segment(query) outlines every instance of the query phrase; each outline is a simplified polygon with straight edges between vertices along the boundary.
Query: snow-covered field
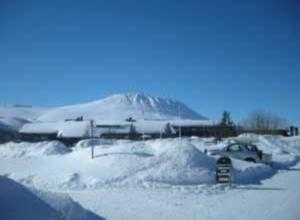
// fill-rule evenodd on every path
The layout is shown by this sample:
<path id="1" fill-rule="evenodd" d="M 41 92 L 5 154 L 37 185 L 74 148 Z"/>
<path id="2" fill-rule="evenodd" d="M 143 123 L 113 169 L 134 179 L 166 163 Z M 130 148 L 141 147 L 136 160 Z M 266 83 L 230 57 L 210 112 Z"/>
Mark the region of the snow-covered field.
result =
<path id="1" fill-rule="evenodd" d="M 53 209 L 55 214 L 66 216 L 72 216 L 75 209 L 80 211 L 83 219 L 97 219 L 95 215 L 108 219 L 278 219 L 299 219 L 300 213 L 296 207 L 300 202 L 300 167 L 299 163 L 300 149 L 300 138 L 285 138 L 277 136 L 267 136 L 245 135 L 238 138 L 255 140 L 259 148 L 273 155 L 273 166 L 250 163 L 233 159 L 234 186 L 230 187 L 215 184 L 215 167 L 216 159 L 203 153 L 204 149 L 219 148 L 224 147 L 230 139 L 218 144 L 213 144 L 210 139 L 196 138 L 168 139 L 139 142 L 126 141 L 90 140 L 81 141 L 71 150 L 58 142 L 24 143 L 8 143 L 0 145 L 0 175 L 3 176 L 0 181 L 3 186 L 9 181 L 29 191 L 35 197 Z M 91 142 L 95 143 L 95 158 L 91 160 Z M 61 206 L 70 207 L 65 209 L 61 210 Z M 65 217 L 65 219 L 76 219 L 73 217 Z M 6 190 L 0 193 L 7 195 Z M 4 203 L 1 198 L 0 204 Z"/>

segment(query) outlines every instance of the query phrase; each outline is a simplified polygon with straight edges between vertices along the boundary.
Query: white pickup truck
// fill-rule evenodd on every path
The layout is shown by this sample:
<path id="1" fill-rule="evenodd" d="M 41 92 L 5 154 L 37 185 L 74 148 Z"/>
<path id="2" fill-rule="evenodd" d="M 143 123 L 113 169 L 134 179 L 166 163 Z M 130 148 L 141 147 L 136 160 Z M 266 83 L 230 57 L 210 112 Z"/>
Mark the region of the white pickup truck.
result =
<path id="1" fill-rule="evenodd" d="M 258 163 L 262 163 L 270 165 L 272 161 L 272 155 L 270 154 L 263 153 L 263 151 L 259 150 L 256 145 L 252 144 L 240 143 L 233 143 L 221 149 L 211 150 L 207 151 L 208 155 L 217 155 L 226 156 L 243 160 L 250 162 Z"/>

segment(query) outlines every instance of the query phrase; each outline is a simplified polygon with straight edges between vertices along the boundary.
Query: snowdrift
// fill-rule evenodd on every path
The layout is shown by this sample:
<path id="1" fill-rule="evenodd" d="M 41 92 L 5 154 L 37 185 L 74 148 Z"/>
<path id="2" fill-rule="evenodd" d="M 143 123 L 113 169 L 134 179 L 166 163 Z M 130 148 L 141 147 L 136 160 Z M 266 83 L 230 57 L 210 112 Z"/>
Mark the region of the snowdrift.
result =
<path id="1" fill-rule="evenodd" d="M 215 169 L 216 159 L 203 153 L 205 148 L 226 146 L 226 141 L 213 146 L 210 139 L 187 138 L 185 139 L 167 139 L 146 141 L 142 142 L 122 141 L 85 140 L 78 143 L 71 151 L 62 144 L 58 142 L 26 143 L 9 143 L 0 145 L 0 155 L 4 160 L 0 160 L 0 174 L 5 174 L 15 180 L 24 184 L 50 190 L 80 190 L 89 188 L 93 189 L 101 187 L 122 186 L 130 187 L 141 186 L 145 187 L 165 185 L 187 185 L 210 184 L 215 183 Z M 257 146 L 267 152 L 272 153 L 274 160 L 272 167 L 262 164 L 256 164 L 233 159 L 233 170 L 235 183 L 242 184 L 258 183 L 262 180 L 270 177 L 276 173 L 278 169 L 288 169 L 296 164 L 299 160 L 298 150 L 300 141 L 298 139 L 269 136 L 250 137 L 258 139 Z M 91 144 L 95 145 L 95 158 L 91 160 Z"/>
<path id="2" fill-rule="evenodd" d="M 16 158 L 33 157 L 44 156 L 57 155 L 61 155 L 71 151 L 65 146 L 65 145 L 57 141 L 45 142 L 47 141 L 44 142 L 34 143 L 20 142 L 22 143 L 10 142 L 1 145 L 0 148 L 0 156 L 6 158 Z"/>
<path id="3" fill-rule="evenodd" d="M 272 167 L 262 164 L 256 163 L 256 164 L 234 159 L 232 159 L 233 163 L 233 173 L 234 183 L 241 184 L 259 184 L 261 180 L 263 180 L 270 177 L 276 173 L 276 169 L 275 171 Z"/>
<path id="4" fill-rule="evenodd" d="M 17 144 L 10 143 L 1 147 L 5 153 L 0 154 L 6 158 L 19 158 L 21 163 L 25 170 L 20 169 L 20 171 L 15 169 L 8 171 L 7 164 L 1 165 L 9 177 L 27 185 L 32 185 L 47 189 L 72 190 L 77 190 L 89 188 L 95 188 L 107 186 L 150 186 L 163 184 L 174 185 L 186 185 L 211 184 L 215 182 L 215 158 L 208 156 L 198 149 L 186 139 L 181 140 L 177 139 L 167 139 L 165 140 L 160 140 L 141 142 L 120 141 L 102 142 L 93 140 L 95 147 L 95 158 L 91 159 L 90 145 L 92 141 L 87 140 L 79 142 L 72 152 L 66 154 L 65 147 L 58 142 L 45 142 L 38 144 L 31 144 L 27 143 Z M 256 181 L 270 175 L 271 168 L 263 165 L 244 163 L 238 161 L 234 165 L 236 181 L 251 182 L 251 179 L 255 177 Z M 23 157 L 30 158 L 26 161 L 21 160 Z M 51 155 L 51 158 L 46 156 Z M 48 152 L 49 148 L 51 153 Z"/>
<path id="5" fill-rule="evenodd" d="M 11 180 L 6 177 L 0 176 L 0 219 L 27 220 L 43 219 L 44 220 L 101 220 L 104 219 L 83 208 L 77 203 L 72 200 L 68 195 L 46 192 L 39 191 L 35 189 L 30 190 L 22 185 Z"/>

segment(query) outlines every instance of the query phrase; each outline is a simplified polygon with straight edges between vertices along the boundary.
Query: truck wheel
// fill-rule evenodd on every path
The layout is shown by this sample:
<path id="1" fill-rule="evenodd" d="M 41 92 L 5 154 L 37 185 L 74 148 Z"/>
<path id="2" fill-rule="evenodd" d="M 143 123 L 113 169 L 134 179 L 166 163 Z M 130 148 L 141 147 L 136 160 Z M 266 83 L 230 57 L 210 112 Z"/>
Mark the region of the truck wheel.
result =
<path id="1" fill-rule="evenodd" d="M 257 162 L 252 158 L 246 158 L 245 161 L 255 163 Z"/>

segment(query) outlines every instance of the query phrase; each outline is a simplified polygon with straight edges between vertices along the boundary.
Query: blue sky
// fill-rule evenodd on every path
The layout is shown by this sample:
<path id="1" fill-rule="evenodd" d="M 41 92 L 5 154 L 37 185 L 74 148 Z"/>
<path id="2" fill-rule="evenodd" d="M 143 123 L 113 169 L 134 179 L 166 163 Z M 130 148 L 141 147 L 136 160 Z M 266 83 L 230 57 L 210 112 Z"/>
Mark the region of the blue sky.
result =
<path id="1" fill-rule="evenodd" d="M 0 0 L 0 70 L 1 82 L 0 103 L 9 103 L 30 104 L 38 106 L 55 106 L 79 103 L 98 99 L 115 93 L 138 92 L 180 100 L 202 114 L 214 119 L 219 118 L 223 110 L 229 110 L 235 120 L 240 120 L 253 110 L 260 109 L 273 112 L 285 117 L 291 122 L 300 124 L 299 108 L 300 56 L 300 3 L 296 0 L 256 0 L 248 1 L 232 0 L 208 1 L 194 0 L 178 1 L 156 0 L 150 1 L 136 0 L 114 1 L 94 0 L 84 1 L 62 0 L 43 1 L 37 0 Z"/>

